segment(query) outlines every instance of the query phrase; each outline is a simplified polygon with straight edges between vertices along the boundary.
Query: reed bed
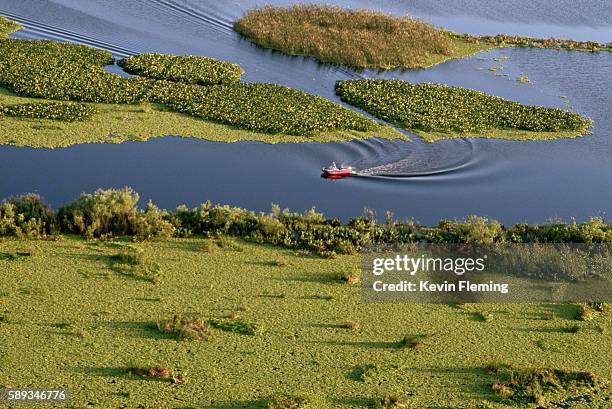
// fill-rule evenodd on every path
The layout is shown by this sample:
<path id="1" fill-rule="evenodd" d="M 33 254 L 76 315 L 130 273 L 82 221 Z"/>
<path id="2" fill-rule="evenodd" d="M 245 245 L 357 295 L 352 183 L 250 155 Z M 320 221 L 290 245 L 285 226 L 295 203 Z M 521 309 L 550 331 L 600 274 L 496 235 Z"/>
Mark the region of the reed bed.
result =
<path id="1" fill-rule="evenodd" d="M 360 67 L 391 68 L 416 68 L 431 65 L 432 57 L 453 55 L 457 48 L 452 36 L 448 33 L 411 16 L 395 17 L 374 11 L 345 9 L 335 6 L 313 5 L 296 5 L 288 7 L 278 7 L 268 6 L 256 8 L 248 12 L 234 24 L 235 30 L 260 46 L 277 50 L 293 55 L 305 55 L 314 57 L 320 61 Z"/>

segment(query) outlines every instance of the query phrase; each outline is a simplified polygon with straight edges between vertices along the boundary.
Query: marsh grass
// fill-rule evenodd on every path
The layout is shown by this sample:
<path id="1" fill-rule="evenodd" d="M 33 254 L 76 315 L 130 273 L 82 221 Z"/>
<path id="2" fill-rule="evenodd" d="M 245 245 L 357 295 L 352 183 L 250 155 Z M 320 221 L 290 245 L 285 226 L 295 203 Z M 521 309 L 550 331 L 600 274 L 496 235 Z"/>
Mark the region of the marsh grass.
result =
<path id="1" fill-rule="evenodd" d="M 208 339 L 210 335 L 210 331 L 207 324 L 201 319 L 190 317 L 182 317 L 175 315 L 171 320 L 163 321 L 158 321 L 156 324 L 157 329 L 162 333 L 173 335 L 177 340 L 204 340 Z"/>
<path id="2" fill-rule="evenodd" d="M 410 16 L 396 17 L 373 11 L 346 9 L 334 6 L 318 5 L 311 4 L 286 7 L 265 6 L 253 9 L 233 24 L 235 30 L 260 46 L 281 51 L 291 55 L 305 55 L 314 57 L 320 61 L 343 64 L 358 67 L 391 68 L 417 68 L 431 65 L 432 58 L 441 56 L 450 58 L 457 50 L 457 46 L 449 33 Z"/>
<path id="3" fill-rule="evenodd" d="M 486 365 L 487 372 L 497 378 L 491 385 L 492 389 L 502 401 L 507 401 L 517 404 L 528 405 L 534 403 L 539 406 L 545 406 L 548 402 L 547 395 L 556 394 L 565 394 L 570 393 L 574 394 L 579 390 L 583 391 L 597 387 L 601 383 L 591 371 L 577 371 L 566 369 L 530 368 L 513 367 L 512 365 L 497 363 Z"/>

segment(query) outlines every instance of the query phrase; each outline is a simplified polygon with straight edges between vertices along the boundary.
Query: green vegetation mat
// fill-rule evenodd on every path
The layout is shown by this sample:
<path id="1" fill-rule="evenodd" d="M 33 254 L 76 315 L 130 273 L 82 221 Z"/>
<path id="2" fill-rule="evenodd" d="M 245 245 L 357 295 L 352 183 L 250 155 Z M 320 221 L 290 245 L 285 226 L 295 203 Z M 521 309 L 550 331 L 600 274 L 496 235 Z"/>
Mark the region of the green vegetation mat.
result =
<path id="1" fill-rule="evenodd" d="M 168 55 L 152 53 L 128 57 L 117 62 L 126 71 L 146 78 L 200 85 L 212 85 L 238 82 L 244 72 L 240 66 L 236 64 L 225 62 L 202 56 L 186 56 Z"/>
<path id="2" fill-rule="evenodd" d="M 41 147 L 56 147 L 85 142 L 119 142 L 125 140 L 140 140 L 159 135 L 193 136 L 222 141 L 257 140 L 268 142 L 291 142 L 345 140 L 375 136 L 406 139 L 401 133 L 331 101 L 280 85 L 238 83 L 243 70 L 237 65 L 204 57 L 147 54 L 126 59 L 122 64 L 131 71 L 144 75 L 126 78 L 105 71 L 103 66 L 114 63 L 110 53 L 85 46 L 40 40 L 2 39 L 0 43 L 0 87 L 0 105 L 29 104 L 30 110 L 20 110 L 21 118 L 3 118 L 0 122 L 1 131 L 0 143 Z M 50 104 L 38 105 L 36 111 L 31 104 L 42 102 L 36 99 L 69 101 L 96 104 L 90 107 L 79 105 L 61 106 L 65 110 L 81 109 L 79 115 L 59 114 L 43 109 Z M 44 121 L 44 119 L 71 121 L 88 118 L 94 112 L 100 113 L 84 123 L 70 124 Z M 217 84 L 205 86 L 193 84 Z"/>
<path id="3" fill-rule="evenodd" d="M 4 239 L 0 242 L 0 386 L 25 387 L 65 387 L 70 390 L 68 408 L 95 407 L 265 408 L 273 395 L 275 404 L 307 400 L 318 409 L 324 408 L 323 400 L 335 408 L 371 408 L 376 398 L 379 403 L 403 402 L 405 408 L 511 408 L 536 407 L 522 380 L 537 379 L 545 383 L 544 400 L 557 403 L 570 395 L 587 395 L 603 409 L 612 373 L 609 363 L 612 338 L 606 329 L 612 324 L 612 314 L 602 312 L 588 321 L 578 321 L 579 306 L 553 304 L 531 305 L 493 304 L 433 305 L 361 305 L 358 286 L 344 283 L 341 276 L 359 266 L 358 256 L 340 256 L 333 260 L 305 256 L 292 251 L 238 241 L 210 252 L 210 240 L 199 238 L 165 240 L 137 244 L 119 240 L 103 242 L 68 236 L 56 241 Z M 204 333 L 199 329 L 210 320 L 256 324 L 259 331 L 253 335 L 210 327 Z M 160 322 L 176 325 L 175 315 L 197 317 L 195 321 L 182 321 L 196 336 L 182 340 L 158 327 Z M 156 281 L 147 280 L 138 275 L 139 267 L 157 265 Z M 595 387 L 578 382 L 584 371 L 591 371 L 598 381 Z M 517 400 L 500 395 L 506 384 Z M 554 368 L 545 370 L 524 371 L 507 368 Z M 560 388 L 551 387 L 552 375 L 559 379 Z M 576 333 L 563 330 L 569 326 L 578 326 Z M 573 393 L 564 385 L 579 385 Z M 138 257 L 122 256 L 127 249 Z M 118 267 L 118 260 L 134 269 Z M 491 361 L 505 364 L 491 367 Z M 477 318 L 486 314 L 486 321 Z"/>
<path id="4" fill-rule="evenodd" d="M 2 16 L 0 16 L 0 39 L 8 37 L 8 35 L 21 29 L 22 27 L 21 25 L 6 18 Z"/>
<path id="5" fill-rule="evenodd" d="M 417 134 L 427 141 L 433 142 L 440 139 L 465 136 L 507 139 L 551 139 L 567 137 L 577 137 L 587 133 L 592 121 L 575 113 L 556 108 L 525 105 L 498 97 L 488 95 L 479 91 L 439 84 L 423 83 L 414 84 L 399 80 L 365 79 L 341 81 L 336 82 L 336 92 L 343 101 L 360 108 L 376 116 Z"/>
<path id="6" fill-rule="evenodd" d="M 161 104 L 149 103 L 127 105 L 109 104 L 90 104 L 98 112 L 86 121 L 70 122 L 12 117 L 0 117 L 0 144 L 46 148 L 64 147 L 84 143 L 120 143 L 126 141 L 144 141 L 150 138 L 161 136 L 186 136 L 221 142 L 260 141 L 267 143 L 296 142 L 317 142 L 346 141 L 369 138 L 374 136 L 389 139 L 407 139 L 402 133 L 387 125 L 378 125 L 376 129 L 365 132 L 346 130 L 323 132 L 313 136 L 301 136 L 282 134 L 269 134 L 241 129 L 173 111 Z M 42 99 L 20 97 L 0 87 L 0 104 L 41 103 Z"/>
<path id="7" fill-rule="evenodd" d="M 288 7 L 279 7 L 267 6 L 254 9 L 248 12 L 234 24 L 234 29 L 260 46 L 281 51 L 291 55 L 305 55 L 314 57 L 320 61 L 343 64 L 356 67 L 389 68 L 420 68 L 432 66 L 452 58 L 460 58 L 495 46 L 482 42 L 469 41 L 453 36 L 450 32 L 436 28 L 417 19 L 409 17 L 397 18 L 375 11 L 344 9 L 333 6 L 309 5 L 295 5 Z"/>

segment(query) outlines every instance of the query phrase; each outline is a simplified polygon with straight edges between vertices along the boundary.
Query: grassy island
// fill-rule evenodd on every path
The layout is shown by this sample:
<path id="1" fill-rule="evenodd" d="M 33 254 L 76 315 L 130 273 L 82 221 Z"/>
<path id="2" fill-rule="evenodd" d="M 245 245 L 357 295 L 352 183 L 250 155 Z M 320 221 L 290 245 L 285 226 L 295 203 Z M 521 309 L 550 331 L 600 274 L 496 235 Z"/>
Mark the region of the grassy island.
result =
<path id="1" fill-rule="evenodd" d="M 531 139 L 535 140 L 578 137 L 587 133 L 592 121 L 575 113 L 560 109 L 525 105 L 498 97 L 488 95 L 483 92 L 440 84 L 422 83 L 414 84 L 399 80 L 364 79 L 358 80 L 339 81 L 336 85 L 336 93 L 346 102 L 418 135 L 427 141 L 432 142 L 441 139 L 465 136 L 522 140 Z"/>
<path id="2" fill-rule="evenodd" d="M 111 53 L 85 46 L 42 40 L 1 39 L 0 47 L 0 117 L 0 143 L 37 147 L 57 147 L 89 142 L 120 142 L 126 140 L 141 140 L 160 135 L 191 136 L 220 141 L 259 140 L 266 142 L 294 142 L 347 140 L 376 136 L 390 138 L 405 138 L 400 132 L 323 98 L 283 86 L 271 84 L 250 84 L 239 82 L 243 70 L 237 65 L 204 57 L 148 54 L 126 58 L 120 64 L 138 76 L 127 78 L 107 72 L 103 67 L 114 62 Z M 5 32 L 15 29 L 6 23 Z"/>
<path id="3" fill-rule="evenodd" d="M 337 229 L 340 237 L 349 237 L 348 228 L 362 233 L 353 237 L 387 240 L 421 240 L 420 232 L 406 223 L 378 225 L 359 217 L 346 226 L 312 211 L 301 215 L 277 210 L 267 216 L 225 206 L 204 205 L 195 209 L 179 208 L 173 218 L 151 205 L 142 210 L 136 209 L 137 197 L 131 192 L 103 191 L 82 197 L 54 213 L 33 195 L 9 199 L 0 209 L 0 307 L 0 386 L 29 387 L 60 385 L 70 389 L 69 407 L 164 407 L 171 401 L 173 406 L 216 409 L 363 408 L 534 408 L 564 401 L 567 397 L 588 395 L 593 404 L 605 407 L 612 373 L 606 353 L 612 346 L 608 329 L 612 322 L 608 305 L 540 304 L 361 304 L 359 284 L 359 257 L 354 254 L 321 257 L 283 244 L 285 227 L 329 236 L 325 229 Z M 559 241 L 612 241 L 612 226 L 595 219 L 585 224 L 513 227 L 506 237 Z M 476 219 L 464 222 L 444 222 L 428 231 L 430 239 L 485 242 L 506 232 L 499 224 Z M 20 237 L 15 237 L 14 223 L 19 223 Z"/>
<path id="4" fill-rule="evenodd" d="M 313 5 L 295 5 L 286 7 L 268 6 L 253 8 L 233 24 L 235 30 L 259 46 L 280 51 L 290 55 L 311 56 L 322 62 L 342 64 L 359 68 L 402 69 L 426 68 L 454 58 L 461 58 L 488 49 L 513 46 L 583 51 L 612 51 L 612 43 L 604 44 L 593 41 L 580 41 L 551 38 L 535 38 L 502 34 L 477 36 L 469 34 L 460 34 L 433 26 L 411 16 L 395 17 L 377 11 L 345 9 L 335 6 Z"/>
<path id="5" fill-rule="evenodd" d="M 460 58 L 495 46 L 484 42 L 467 41 L 412 17 L 397 18 L 378 12 L 363 10 L 344 9 L 333 6 L 309 5 L 295 5 L 288 7 L 279 7 L 267 6 L 251 10 L 234 24 L 235 30 L 262 47 L 278 50 L 291 55 L 301 55 L 312 56 L 322 62 L 338 63 L 356 67 L 385 68 L 420 68 L 432 66 L 452 58 Z"/>

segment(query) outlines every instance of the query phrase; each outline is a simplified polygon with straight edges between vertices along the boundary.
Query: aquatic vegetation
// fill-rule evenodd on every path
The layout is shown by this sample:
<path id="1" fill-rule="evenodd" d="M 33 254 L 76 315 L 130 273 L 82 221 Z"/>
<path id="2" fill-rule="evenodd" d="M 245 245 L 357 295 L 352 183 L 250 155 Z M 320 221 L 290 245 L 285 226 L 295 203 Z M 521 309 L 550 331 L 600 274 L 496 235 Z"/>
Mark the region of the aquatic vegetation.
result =
<path id="1" fill-rule="evenodd" d="M 249 335 L 251 336 L 256 335 L 261 332 L 261 327 L 253 322 L 250 322 L 238 317 L 239 318 L 226 318 L 212 319 L 207 322 L 213 328 L 228 332 L 237 333 L 243 335 Z"/>
<path id="2" fill-rule="evenodd" d="M 157 260 L 163 260 L 164 284 L 155 284 L 111 274 L 107 278 L 88 273 L 108 271 L 105 255 L 113 255 L 118 249 L 109 243 L 97 241 L 95 246 L 85 238 L 67 234 L 62 241 L 3 238 L 0 242 L 0 252 L 12 253 L 36 247 L 36 255 L 14 261 L 0 259 L 0 317 L 0 342 L 5 365 L 0 365 L 0 385 L 34 384 L 42 378 L 50 385 L 64 385 L 71 390 L 70 405 L 85 408 L 95 395 L 96 405 L 104 408 L 135 407 L 144 402 L 162 407 L 180 397 L 180 407 L 265 408 L 274 392 L 304 397 L 309 393 L 321 395 L 335 409 L 370 408 L 376 398 L 397 396 L 410 408 L 470 408 L 482 400 L 489 400 L 497 407 L 525 407 L 521 404 L 498 402 L 491 385 L 495 382 L 507 382 L 503 375 L 487 374 L 482 368 L 491 358 L 520 369 L 527 364 L 549 368 L 573 368 L 592 372 L 608 385 L 612 371 L 606 358 L 612 338 L 593 327 L 611 323 L 612 315 L 605 314 L 578 336 L 551 331 L 573 318 L 576 307 L 545 304 L 506 304 L 493 321 L 482 324 L 472 321 L 461 311 L 442 304 L 361 304 L 359 288 L 322 282 L 312 277 L 323 273 L 330 279 L 360 263 L 359 256 L 340 256 L 333 260 L 301 257 L 285 249 L 236 239 L 245 251 L 204 254 L 194 251 L 203 241 L 201 237 L 159 240 L 137 245 Z M 158 333 L 151 320 L 179 317 L 226 317 L 243 305 L 249 310 L 241 315 L 250 321 L 265 324 L 266 331 L 251 337 L 209 328 L 213 335 L 204 341 L 173 341 L 170 333 Z M 172 389 L 170 378 L 126 374 L 125 368 L 168 369 L 171 375 L 189 374 L 188 382 Z M 421 351 L 395 349 L 404 334 L 435 334 Z M 288 272 L 271 269 L 264 261 L 285 258 L 292 264 Z M 595 407 L 607 407 L 606 392 L 588 391 Z M 534 319 L 553 308 L 561 314 L 555 323 Z M 366 372 L 366 382 L 357 381 L 358 367 L 366 364 L 381 369 Z M 338 327 L 346 318 L 360 323 L 363 329 L 354 331 Z M 46 357 L 34 367 L 24 357 L 39 355 L 42 348 Z M 498 311 L 501 305 L 479 303 L 478 310 Z M 544 339 L 556 348 L 540 349 L 534 343 Z M 329 301 L 311 298 L 324 293 L 334 297 Z M 72 324 L 67 330 L 57 327 L 66 321 Z M 246 374 L 236 383 L 236 371 Z M 76 332 L 85 330 L 84 341 Z M 563 400 L 549 396 L 554 403 Z"/>
<path id="3" fill-rule="evenodd" d="M 535 403 L 539 406 L 547 405 L 551 396 L 562 396 L 570 393 L 574 394 L 578 391 L 591 391 L 600 385 L 600 380 L 590 371 L 577 371 L 565 369 L 533 368 L 525 368 L 504 364 L 492 364 L 487 367 L 487 373 L 495 375 L 497 379 L 491 386 L 492 390 L 496 393 L 500 400 L 526 405 Z"/>
<path id="4" fill-rule="evenodd" d="M 125 78 L 105 71 L 103 67 L 114 62 L 110 53 L 85 46 L 40 40 L 22 40 L 8 39 L 0 42 L 0 86 L 22 96 L 55 100 L 115 104 L 158 103 L 178 112 L 237 128 L 261 133 L 303 136 L 314 136 L 339 131 L 372 132 L 383 128 L 377 122 L 326 99 L 280 85 L 240 83 L 203 86 L 170 81 L 225 83 L 238 80 L 238 66 L 222 62 L 210 63 L 210 70 L 206 71 L 207 64 L 198 59 L 193 63 L 191 57 L 144 57 L 133 62 L 125 62 L 126 66 L 146 65 L 148 58 L 172 61 L 154 71 L 145 71 L 143 75 L 169 80 L 159 80 L 140 77 Z"/>
<path id="5" fill-rule="evenodd" d="M 199 85 L 212 85 L 238 82 L 244 72 L 239 65 L 202 56 L 183 56 L 152 53 L 128 57 L 119 61 L 118 65 L 128 72 L 145 78 Z"/>
<path id="6" fill-rule="evenodd" d="M 170 320 L 164 321 L 157 321 L 156 326 L 160 332 L 173 335 L 177 340 L 206 340 L 210 335 L 210 331 L 207 324 L 202 320 L 197 318 L 183 317 L 176 315 Z"/>
<path id="7" fill-rule="evenodd" d="M 297 394 L 282 394 L 272 397 L 268 402 L 266 408 L 269 409 L 326 409 L 331 407 L 324 397 L 318 395 L 301 393 Z"/>
<path id="8" fill-rule="evenodd" d="M 434 27 L 420 20 L 408 16 L 399 18 L 375 11 L 344 9 L 335 6 L 315 5 L 295 5 L 288 7 L 278 7 L 268 6 L 252 9 L 234 23 L 234 29 L 258 45 L 284 52 L 291 55 L 303 55 L 312 56 L 321 61 L 360 67 L 391 68 L 415 68 L 428 66 L 449 58 L 466 55 L 478 51 L 473 47 L 466 47 L 464 42 L 457 44 L 449 33 Z"/>
<path id="9" fill-rule="evenodd" d="M 205 87 L 177 84 L 165 84 L 152 90 L 152 99 L 156 102 L 162 103 L 174 110 L 205 119 L 259 132 L 275 134 L 279 133 L 291 135 L 314 135 L 336 130 L 349 129 L 359 131 L 375 131 L 379 126 L 376 122 L 326 99 L 281 85 L 256 83 L 240 83 L 242 84 L 218 85 Z"/>
<path id="10" fill-rule="evenodd" d="M 30 103 L 6 105 L 7 106 L 0 105 L 0 115 L 4 115 L 16 117 L 55 120 L 71 122 L 76 121 L 83 121 L 88 119 L 98 111 L 91 105 L 62 102 L 46 102 L 44 103 Z"/>
<path id="11" fill-rule="evenodd" d="M 467 135 L 477 136 L 490 130 L 511 131 L 515 130 L 539 133 L 571 132 L 585 134 L 592 121 L 575 113 L 555 108 L 525 105 L 498 97 L 488 95 L 479 91 L 439 84 L 423 83 L 414 84 L 399 80 L 366 79 L 360 80 L 337 81 L 336 92 L 343 101 L 363 109 L 376 116 L 430 139 Z"/>
<path id="12" fill-rule="evenodd" d="M 8 35 L 21 29 L 23 27 L 18 23 L 13 21 L 6 18 L 2 16 L 0 16 L 0 39 L 7 37 Z"/>
<path id="13" fill-rule="evenodd" d="M 567 39 L 549 38 L 536 38 L 524 36 L 515 36 L 504 34 L 499 34 L 494 36 L 488 35 L 484 35 L 480 36 L 468 34 L 459 34 L 453 33 L 453 37 L 461 39 L 474 44 L 483 43 L 494 45 L 500 47 L 509 47 L 514 46 L 532 48 L 545 48 L 565 50 L 586 51 L 590 52 L 607 51 L 612 51 L 612 42 L 606 44 L 593 41 L 580 41 Z"/>

